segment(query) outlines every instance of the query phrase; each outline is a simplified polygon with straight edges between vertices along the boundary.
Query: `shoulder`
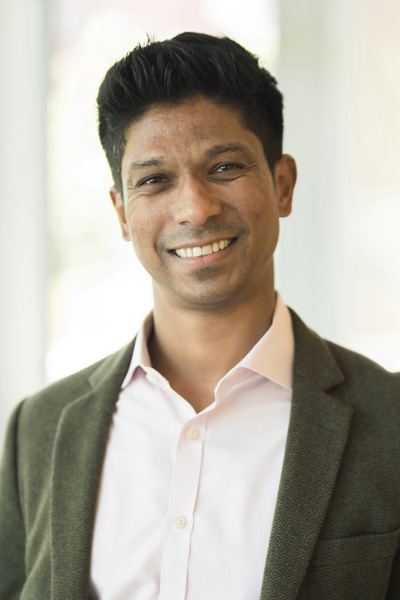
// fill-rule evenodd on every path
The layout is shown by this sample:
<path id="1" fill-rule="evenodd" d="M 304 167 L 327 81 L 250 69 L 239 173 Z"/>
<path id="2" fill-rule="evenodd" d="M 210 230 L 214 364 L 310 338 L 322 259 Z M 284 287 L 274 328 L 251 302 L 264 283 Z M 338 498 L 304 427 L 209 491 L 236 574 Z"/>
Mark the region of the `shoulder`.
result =
<path id="1" fill-rule="evenodd" d="M 325 341 L 336 362 L 341 369 L 347 380 L 359 379 L 361 377 L 369 383 L 375 381 L 381 385 L 386 382 L 400 388 L 400 373 L 396 373 L 388 371 L 378 363 L 359 353 L 339 345 L 328 340 Z"/>
<path id="2" fill-rule="evenodd" d="M 16 410 L 19 415 L 20 425 L 31 430 L 40 423 L 40 431 L 44 432 L 45 428 L 53 428 L 64 408 L 69 404 L 93 392 L 96 386 L 107 380 L 118 381 L 122 382 L 129 365 L 134 345 L 134 339 L 129 345 L 114 353 L 75 373 L 50 384 L 41 390 L 23 400 Z"/>
<path id="3" fill-rule="evenodd" d="M 312 381 L 320 388 L 351 404 L 356 405 L 362 402 L 364 406 L 369 403 L 375 406 L 389 402 L 398 410 L 400 406 L 400 373 L 389 372 L 380 365 L 365 356 L 330 341 L 323 339 L 305 325 L 295 312 L 291 310 L 292 321 L 295 340 L 295 373 Z"/>
<path id="4" fill-rule="evenodd" d="M 372 417 L 377 428 L 379 423 L 383 423 L 383 429 L 388 431 L 393 428 L 398 432 L 400 428 L 400 373 L 389 372 L 380 365 L 364 356 L 331 342 L 326 342 L 345 379 L 344 384 L 333 391 L 334 395 L 352 406 L 359 414 Z"/>

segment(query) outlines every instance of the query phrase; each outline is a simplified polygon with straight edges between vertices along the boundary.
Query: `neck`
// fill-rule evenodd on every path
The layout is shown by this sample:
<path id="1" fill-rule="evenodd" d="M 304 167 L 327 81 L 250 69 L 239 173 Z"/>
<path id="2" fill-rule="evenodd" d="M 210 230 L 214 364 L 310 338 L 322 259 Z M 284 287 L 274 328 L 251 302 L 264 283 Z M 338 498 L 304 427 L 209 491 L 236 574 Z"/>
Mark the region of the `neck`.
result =
<path id="1" fill-rule="evenodd" d="M 275 305 L 275 293 L 272 285 L 268 293 L 254 299 L 241 306 L 225 307 L 207 311 L 174 309 L 171 305 L 155 302 L 154 313 L 154 330 L 149 346 L 149 351 L 153 366 L 168 379 L 172 388 L 189 401 L 196 410 L 202 410 L 214 400 L 213 391 L 219 380 L 244 357 L 271 326 Z"/>

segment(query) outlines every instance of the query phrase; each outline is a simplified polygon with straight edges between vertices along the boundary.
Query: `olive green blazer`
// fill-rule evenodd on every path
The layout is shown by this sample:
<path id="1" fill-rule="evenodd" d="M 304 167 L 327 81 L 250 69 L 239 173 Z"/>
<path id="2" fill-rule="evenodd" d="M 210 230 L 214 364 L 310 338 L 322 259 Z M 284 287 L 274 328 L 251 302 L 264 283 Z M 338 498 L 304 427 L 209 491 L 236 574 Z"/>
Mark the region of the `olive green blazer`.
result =
<path id="1" fill-rule="evenodd" d="M 292 407 L 281 480 L 261 591 L 260 600 L 396 600 L 400 599 L 400 375 L 389 373 L 366 358 L 323 340 L 310 330 L 292 313 L 295 338 L 295 353 Z M 20 404 L 10 420 L 0 478 L 0 600 L 87 600 L 92 536 L 97 494 L 110 423 L 121 385 L 132 355 L 133 341 L 127 348 L 80 372 L 52 385 Z"/>

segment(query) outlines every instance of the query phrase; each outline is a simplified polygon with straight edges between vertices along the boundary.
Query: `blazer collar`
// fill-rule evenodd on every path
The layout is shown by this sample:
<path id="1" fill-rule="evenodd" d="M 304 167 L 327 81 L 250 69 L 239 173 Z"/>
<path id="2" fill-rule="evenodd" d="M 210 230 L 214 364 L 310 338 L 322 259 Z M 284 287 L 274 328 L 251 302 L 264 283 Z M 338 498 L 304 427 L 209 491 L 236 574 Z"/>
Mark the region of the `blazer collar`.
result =
<path id="1" fill-rule="evenodd" d="M 275 600 L 279 598 L 294 600 L 297 596 L 319 534 L 335 483 L 348 435 L 352 411 L 351 407 L 326 392 L 344 383 L 345 378 L 335 361 L 326 342 L 306 327 L 296 314 L 291 310 L 295 340 L 295 358 L 294 362 L 292 406 L 284 460 L 262 587 L 261 600 Z"/>

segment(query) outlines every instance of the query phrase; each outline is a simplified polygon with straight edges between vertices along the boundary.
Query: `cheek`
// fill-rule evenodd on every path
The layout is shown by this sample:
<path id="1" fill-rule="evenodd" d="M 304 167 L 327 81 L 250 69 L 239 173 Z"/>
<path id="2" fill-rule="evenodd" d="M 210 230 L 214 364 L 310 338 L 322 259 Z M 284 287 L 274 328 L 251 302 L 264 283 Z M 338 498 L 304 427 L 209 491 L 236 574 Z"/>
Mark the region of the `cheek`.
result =
<path id="1" fill-rule="evenodd" d="M 129 225 L 132 243 L 134 249 L 139 259 L 145 261 L 150 259 L 153 253 L 155 253 L 156 243 L 162 229 L 162 226 L 159 211 L 131 210 L 129 214 Z"/>
<path id="2" fill-rule="evenodd" d="M 145 236 L 149 234 L 153 221 L 152 217 L 149 211 L 144 209 L 141 205 L 134 202 L 133 201 L 131 206 L 127 208 L 127 219 L 129 226 L 131 234 L 133 240 L 140 239 Z"/>
<path id="3" fill-rule="evenodd" d="M 249 217 L 250 220 L 254 229 L 254 238 L 257 244 L 262 247 L 270 247 L 271 244 L 276 244 L 279 233 L 279 216 L 276 204 L 273 198 L 263 197 L 260 201 L 254 208 Z"/>

